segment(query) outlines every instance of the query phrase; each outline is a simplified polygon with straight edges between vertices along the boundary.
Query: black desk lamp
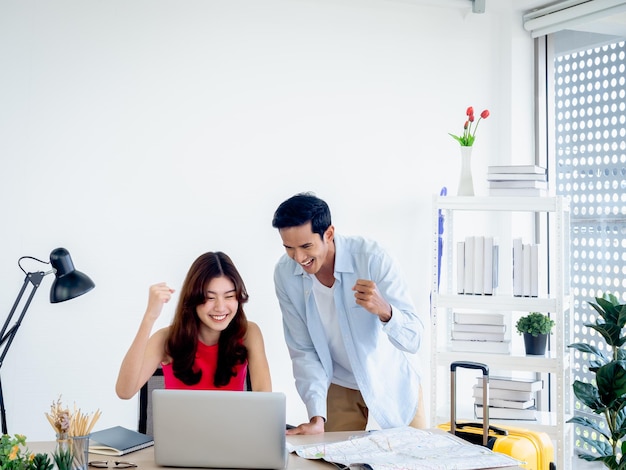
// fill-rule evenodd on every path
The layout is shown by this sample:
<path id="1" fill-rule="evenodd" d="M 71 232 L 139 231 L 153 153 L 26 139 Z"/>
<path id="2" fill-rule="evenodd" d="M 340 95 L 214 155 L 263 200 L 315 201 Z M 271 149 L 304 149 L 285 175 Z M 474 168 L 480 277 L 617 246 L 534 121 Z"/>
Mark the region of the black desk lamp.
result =
<path id="1" fill-rule="evenodd" d="M 29 256 L 21 257 L 18 261 L 18 266 L 26 275 L 23 285 L 0 332 L 0 347 L 4 346 L 0 356 L 0 369 L 2 366 L 4 359 L 31 302 L 44 276 L 54 273 L 55 277 L 50 293 L 50 303 L 57 303 L 75 298 L 93 289 L 95 285 L 89 277 L 75 269 L 69 252 L 63 248 L 57 248 L 50 253 L 50 261 L 46 262 Z M 24 259 L 31 259 L 46 264 L 51 264 L 52 269 L 46 272 L 26 272 L 19 263 Z M 29 283 L 33 286 L 24 306 L 16 322 L 9 329 L 8 327 L 16 310 Z M 0 381 L 0 415 L 2 423 L 2 433 L 7 435 L 6 415 L 2 390 Z"/>

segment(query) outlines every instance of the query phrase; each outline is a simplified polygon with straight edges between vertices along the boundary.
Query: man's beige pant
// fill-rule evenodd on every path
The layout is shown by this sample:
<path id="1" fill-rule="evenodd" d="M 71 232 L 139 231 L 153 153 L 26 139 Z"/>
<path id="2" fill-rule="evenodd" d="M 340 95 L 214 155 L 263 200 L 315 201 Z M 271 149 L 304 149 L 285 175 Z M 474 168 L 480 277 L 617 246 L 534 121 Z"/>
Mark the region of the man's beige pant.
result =
<path id="1" fill-rule="evenodd" d="M 325 431 L 348 431 L 365 430 L 368 422 L 368 409 L 364 401 L 360 391 L 346 388 L 335 384 L 331 384 L 328 391 L 327 400 L 327 420 L 325 424 Z M 426 427 L 426 422 L 422 388 L 420 383 L 419 390 L 419 402 L 416 414 L 409 425 L 413 427 L 422 429 Z"/>

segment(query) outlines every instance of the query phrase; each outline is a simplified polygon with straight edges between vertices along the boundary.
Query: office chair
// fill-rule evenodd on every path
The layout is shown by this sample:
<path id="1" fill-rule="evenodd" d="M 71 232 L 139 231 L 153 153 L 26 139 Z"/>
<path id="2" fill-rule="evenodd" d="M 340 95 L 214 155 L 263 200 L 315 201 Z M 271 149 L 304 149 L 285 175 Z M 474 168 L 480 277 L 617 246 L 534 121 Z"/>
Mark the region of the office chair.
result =
<path id="1" fill-rule="evenodd" d="M 152 399 L 152 391 L 156 389 L 161 389 L 165 388 L 162 368 L 160 366 L 150 378 L 147 383 L 142 386 L 139 393 L 139 409 L 138 432 L 153 436 L 153 422 L 151 401 Z M 245 391 L 252 391 L 250 374 L 248 370 L 246 377 Z"/>
<path id="2" fill-rule="evenodd" d="M 153 436 L 153 425 L 151 399 L 152 399 L 152 391 L 156 389 L 161 389 L 165 388 L 162 368 L 159 366 L 149 380 L 140 388 L 139 403 L 139 411 L 138 432 Z"/>

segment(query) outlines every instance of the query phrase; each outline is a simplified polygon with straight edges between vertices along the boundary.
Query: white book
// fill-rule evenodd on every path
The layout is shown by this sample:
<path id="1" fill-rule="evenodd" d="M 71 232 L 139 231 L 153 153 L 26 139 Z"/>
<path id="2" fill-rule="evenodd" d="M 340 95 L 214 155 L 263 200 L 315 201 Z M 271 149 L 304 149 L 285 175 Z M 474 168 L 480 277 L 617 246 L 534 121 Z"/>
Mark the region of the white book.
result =
<path id="1" fill-rule="evenodd" d="M 494 239 L 493 253 L 492 257 L 493 261 L 492 268 L 493 268 L 492 279 L 493 293 L 495 294 L 497 288 L 499 284 L 499 246 L 495 238 Z"/>
<path id="2" fill-rule="evenodd" d="M 515 173 L 514 173 L 502 173 L 498 174 L 487 174 L 487 181 L 547 181 L 547 176 L 544 174 Z"/>
<path id="3" fill-rule="evenodd" d="M 504 333 L 506 330 L 506 326 L 502 324 L 498 325 L 490 324 L 471 324 L 457 323 L 453 323 L 452 327 L 453 331 L 462 332 L 471 332 L 494 333 Z"/>
<path id="4" fill-rule="evenodd" d="M 494 388 L 490 387 L 489 392 L 490 399 L 499 399 L 519 401 L 524 401 L 533 400 L 536 392 L 528 391 L 514 390 Z M 482 382 L 481 385 L 474 385 L 473 390 L 473 396 L 476 398 L 482 398 L 483 395 Z"/>
<path id="5" fill-rule="evenodd" d="M 464 294 L 472 294 L 474 291 L 473 283 L 473 279 L 474 271 L 473 273 L 474 249 L 474 236 L 468 236 L 465 238 L 464 265 Z"/>
<path id="6" fill-rule="evenodd" d="M 492 180 L 488 182 L 488 188 L 529 188 L 548 189 L 548 185 L 547 181 L 533 180 L 504 180 L 500 181 L 496 180 Z"/>
<path id="7" fill-rule="evenodd" d="M 495 389 L 499 389 L 516 390 L 534 392 L 541 390 L 543 387 L 543 381 L 539 379 L 534 379 L 528 378 L 491 376 L 489 379 L 490 392 Z M 477 386 L 482 385 L 482 376 L 477 378 Z"/>
<path id="8" fill-rule="evenodd" d="M 513 296 L 522 296 L 523 292 L 523 268 L 522 243 L 522 239 L 518 237 L 513 239 L 512 244 L 513 272 Z"/>
<path id="9" fill-rule="evenodd" d="M 474 236 L 473 279 L 473 293 L 479 295 L 483 295 L 484 275 L 484 236 L 478 235 Z"/>
<path id="10" fill-rule="evenodd" d="M 493 236 L 484 236 L 483 277 L 483 294 L 489 295 L 493 295 L 493 274 L 494 270 L 493 265 L 493 254 L 494 240 Z"/>
<path id="11" fill-rule="evenodd" d="M 535 399 L 533 398 L 525 401 L 521 401 L 509 400 L 497 398 L 492 398 L 490 395 L 489 402 L 489 406 L 492 407 L 504 408 L 525 409 L 530 408 L 535 406 Z M 483 406 L 483 401 L 482 397 L 475 397 L 475 404 Z"/>
<path id="12" fill-rule="evenodd" d="M 454 340 L 484 341 L 492 341 L 501 342 L 505 341 L 505 332 L 473 332 L 457 331 L 453 329 L 451 332 L 451 338 Z"/>
<path id="13" fill-rule="evenodd" d="M 488 166 L 488 174 L 497 173 L 527 173 L 542 174 L 546 174 L 546 168 L 533 164 L 526 165 L 494 165 Z"/>
<path id="14" fill-rule="evenodd" d="M 466 324 L 503 325 L 505 325 L 504 320 L 504 314 L 494 313 L 487 313 L 465 312 L 454 312 L 454 323 Z"/>
<path id="15" fill-rule="evenodd" d="M 522 296 L 529 296 L 530 282 L 530 273 L 529 269 L 530 265 L 530 251 L 528 243 L 522 243 Z"/>
<path id="16" fill-rule="evenodd" d="M 489 419 L 497 419 L 504 420 L 502 419 L 515 420 L 537 420 L 537 411 L 535 407 L 524 409 L 501 408 L 489 407 Z M 475 412 L 476 418 L 481 419 L 483 418 L 483 407 L 479 405 L 475 405 Z"/>
<path id="17" fill-rule="evenodd" d="M 489 196 L 518 196 L 539 197 L 543 197 L 547 196 L 547 191 L 543 189 L 533 188 L 489 188 Z"/>
<path id="18" fill-rule="evenodd" d="M 503 354 L 509 354 L 511 350 L 510 341 L 480 341 L 458 340 L 450 340 L 450 347 L 452 351 L 461 352 L 477 352 Z"/>
<path id="19" fill-rule="evenodd" d="M 458 241 L 457 244 L 457 251 L 456 255 L 457 263 L 457 294 L 464 294 L 464 278 L 465 264 L 464 260 L 465 254 L 465 245 L 464 241 Z"/>
<path id="20" fill-rule="evenodd" d="M 537 244 L 531 244 L 530 247 L 530 297 L 538 297 L 538 287 L 539 267 L 539 263 L 538 258 L 539 248 Z"/>

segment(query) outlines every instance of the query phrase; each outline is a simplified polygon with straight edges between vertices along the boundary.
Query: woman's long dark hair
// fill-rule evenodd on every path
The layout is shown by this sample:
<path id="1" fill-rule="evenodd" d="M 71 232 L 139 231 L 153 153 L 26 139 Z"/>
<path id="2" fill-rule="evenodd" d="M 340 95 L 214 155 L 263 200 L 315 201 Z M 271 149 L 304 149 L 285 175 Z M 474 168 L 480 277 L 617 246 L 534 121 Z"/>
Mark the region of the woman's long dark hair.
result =
<path id="1" fill-rule="evenodd" d="M 206 288 L 210 281 L 219 277 L 227 277 L 233 282 L 239 305 L 236 314 L 226 329 L 221 332 L 218 343 L 218 358 L 214 381 L 215 387 L 226 386 L 236 374 L 235 365 L 244 363 L 247 358 L 247 350 L 243 343 L 243 339 L 247 331 L 247 320 L 242 306 L 248 301 L 248 295 L 243 281 L 232 260 L 223 252 L 208 252 L 197 258 L 189 269 L 181 291 L 180 298 L 166 343 L 166 353 L 171 356 L 174 376 L 187 385 L 197 384 L 200 380 L 203 371 L 194 370 L 193 366 L 197 349 L 200 321 L 196 313 L 196 306 L 206 303 Z"/>

